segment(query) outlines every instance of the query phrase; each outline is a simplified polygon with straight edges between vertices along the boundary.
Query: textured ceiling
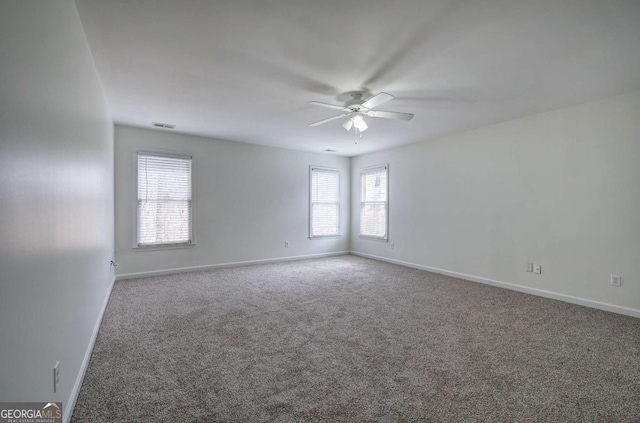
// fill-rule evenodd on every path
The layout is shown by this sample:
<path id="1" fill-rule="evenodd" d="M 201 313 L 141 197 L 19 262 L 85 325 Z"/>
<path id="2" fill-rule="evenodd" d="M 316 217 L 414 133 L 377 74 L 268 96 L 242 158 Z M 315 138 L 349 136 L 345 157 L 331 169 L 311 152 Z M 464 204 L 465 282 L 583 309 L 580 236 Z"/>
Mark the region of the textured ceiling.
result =
<path id="1" fill-rule="evenodd" d="M 626 92 L 640 88 L 640 0 L 477 0 L 463 1 L 441 0 L 311 0 L 159 1 L 75 0 L 116 123 L 150 128 L 152 121 L 176 124 L 175 131 L 222 139 L 309 151 L 338 150 L 338 154 L 350 156 L 430 139 L 449 133 L 467 130 Z M 339 120 L 311 128 L 307 124 L 335 115 L 335 111 L 307 105 L 310 100 L 341 104 L 345 92 L 364 89 L 371 93 L 388 92 L 397 98 L 379 108 L 416 114 L 412 122 L 367 118 L 369 128 L 356 146 L 353 132 L 344 131 Z"/>

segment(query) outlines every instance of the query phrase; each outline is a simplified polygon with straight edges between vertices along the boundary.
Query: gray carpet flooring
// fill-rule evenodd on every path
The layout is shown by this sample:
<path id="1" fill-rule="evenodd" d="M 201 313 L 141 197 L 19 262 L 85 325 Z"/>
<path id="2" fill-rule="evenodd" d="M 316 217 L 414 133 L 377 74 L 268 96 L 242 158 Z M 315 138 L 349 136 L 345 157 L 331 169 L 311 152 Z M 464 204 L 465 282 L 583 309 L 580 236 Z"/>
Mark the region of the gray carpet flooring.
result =
<path id="1" fill-rule="evenodd" d="M 71 422 L 383 422 L 404 421 L 453 422 L 640 422 L 640 319 L 615 314 L 353 256 L 339 257 L 215 270 L 116 282 Z"/>

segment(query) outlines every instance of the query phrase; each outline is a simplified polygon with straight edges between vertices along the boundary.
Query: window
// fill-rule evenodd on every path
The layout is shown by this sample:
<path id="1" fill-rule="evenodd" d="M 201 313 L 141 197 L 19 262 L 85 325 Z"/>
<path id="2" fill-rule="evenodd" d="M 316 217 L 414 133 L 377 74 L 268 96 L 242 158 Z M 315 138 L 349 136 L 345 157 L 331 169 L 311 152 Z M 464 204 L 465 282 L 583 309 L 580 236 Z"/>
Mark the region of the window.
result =
<path id="1" fill-rule="evenodd" d="M 388 165 L 382 165 L 361 170 L 361 199 L 360 222 L 360 236 L 380 239 L 384 240 L 388 240 Z"/>
<path id="2" fill-rule="evenodd" d="M 336 169 L 323 168 L 311 166 L 310 171 L 310 237 L 335 236 L 339 235 L 340 193 L 340 171 Z"/>
<path id="3" fill-rule="evenodd" d="M 192 245 L 192 234 L 192 157 L 168 154 L 147 152 L 138 152 L 137 159 L 137 247 L 184 245 Z"/>

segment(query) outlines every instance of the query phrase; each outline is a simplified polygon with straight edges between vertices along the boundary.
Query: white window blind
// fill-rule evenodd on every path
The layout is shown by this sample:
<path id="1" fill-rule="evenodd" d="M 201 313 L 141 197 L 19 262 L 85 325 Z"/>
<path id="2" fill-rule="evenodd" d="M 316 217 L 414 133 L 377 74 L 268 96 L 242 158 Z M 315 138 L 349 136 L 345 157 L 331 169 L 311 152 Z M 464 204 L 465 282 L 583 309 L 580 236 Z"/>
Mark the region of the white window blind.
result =
<path id="1" fill-rule="evenodd" d="M 361 200 L 360 223 L 360 236 L 377 238 L 386 240 L 388 237 L 387 231 L 388 199 L 388 166 L 384 165 L 361 170 Z"/>
<path id="2" fill-rule="evenodd" d="M 311 201 L 310 210 L 310 237 L 333 236 L 339 235 L 339 230 L 340 196 L 339 192 L 340 186 L 340 171 L 335 169 L 331 169 L 315 167 L 311 167 L 310 186 L 310 197 Z"/>
<path id="3" fill-rule="evenodd" d="M 137 160 L 138 181 L 137 194 L 137 246 L 154 246 L 184 244 L 190 244 L 192 240 L 192 158 L 188 156 L 167 155 L 156 153 L 139 152 Z"/>

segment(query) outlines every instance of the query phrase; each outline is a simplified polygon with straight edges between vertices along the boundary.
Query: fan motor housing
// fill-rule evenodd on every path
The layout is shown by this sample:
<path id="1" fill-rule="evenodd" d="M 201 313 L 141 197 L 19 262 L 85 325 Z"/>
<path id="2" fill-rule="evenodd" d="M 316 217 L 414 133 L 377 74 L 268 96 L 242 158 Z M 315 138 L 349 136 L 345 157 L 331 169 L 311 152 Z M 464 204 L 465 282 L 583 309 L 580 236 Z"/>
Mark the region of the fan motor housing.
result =
<path id="1" fill-rule="evenodd" d="M 364 102 L 364 100 L 362 100 L 362 94 L 360 93 L 353 93 L 352 95 L 351 93 L 352 100 L 347 101 L 345 104 L 345 108 L 347 108 L 354 112 L 360 111 L 361 109 L 360 105 L 361 106 Z"/>

